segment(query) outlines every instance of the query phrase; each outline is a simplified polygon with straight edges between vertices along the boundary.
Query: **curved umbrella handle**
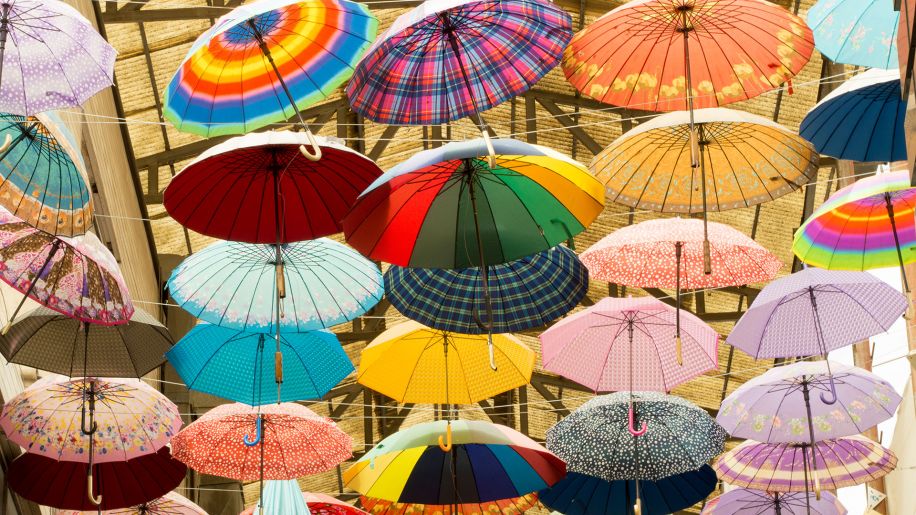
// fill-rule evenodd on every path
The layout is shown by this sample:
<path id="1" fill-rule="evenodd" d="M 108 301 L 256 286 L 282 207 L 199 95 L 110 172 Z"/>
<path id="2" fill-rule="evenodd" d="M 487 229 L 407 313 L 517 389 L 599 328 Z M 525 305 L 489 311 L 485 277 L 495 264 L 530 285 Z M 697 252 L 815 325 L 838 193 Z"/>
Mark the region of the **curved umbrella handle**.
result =
<path id="1" fill-rule="evenodd" d="M 643 421 L 640 429 L 638 430 L 635 429 L 635 411 L 631 403 L 628 412 L 628 430 L 630 434 L 637 437 L 644 435 L 647 431 L 647 422 Z"/>
<path id="2" fill-rule="evenodd" d="M 439 447 L 443 452 L 447 453 L 451 451 L 453 446 L 452 431 L 450 423 L 448 423 L 446 431 L 445 439 L 443 442 L 443 436 L 441 435 L 438 436 L 438 443 Z"/>
<path id="3" fill-rule="evenodd" d="M 102 502 L 102 495 L 95 496 L 94 493 L 93 483 L 92 464 L 90 463 L 87 476 L 87 495 L 90 502 L 96 506 L 100 506 Z"/>
<path id="4" fill-rule="evenodd" d="M 318 161 L 322 158 L 323 154 L 322 150 L 316 139 L 310 129 L 306 128 L 306 136 L 313 150 L 310 152 L 304 145 L 300 145 L 299 148 L 300 153 L 306 158 L 311 161 Z"/>
<path id="5" fill-rule="evenodd" d="M 11 147 L 12 143 L 12 138 L 10 134 L 6 134 L 4 142 L 2 146 L 0 146 L 0 153 L 4 153 L 5 152 Z"/>
<path id="6" fill-rule="evenodd" d="M 837 402 L 837 393 L 834 378 L 831 374 L 829 378 L 830 392 L 832 398 L 826 397 L 824 393 L 821 393 L 820 396 L 821 401 L 825 404 L 832 405 Z"/>
<path id="7" fill-rule="evenodd" d="M 246 446 L 252 447 L 258 445 L 262 440 L 262 418 L 260 414 L 256 420 L 256 431 L 255 438 L 252 440 L 248 434 L 244 435 L 243 442 Z"/>

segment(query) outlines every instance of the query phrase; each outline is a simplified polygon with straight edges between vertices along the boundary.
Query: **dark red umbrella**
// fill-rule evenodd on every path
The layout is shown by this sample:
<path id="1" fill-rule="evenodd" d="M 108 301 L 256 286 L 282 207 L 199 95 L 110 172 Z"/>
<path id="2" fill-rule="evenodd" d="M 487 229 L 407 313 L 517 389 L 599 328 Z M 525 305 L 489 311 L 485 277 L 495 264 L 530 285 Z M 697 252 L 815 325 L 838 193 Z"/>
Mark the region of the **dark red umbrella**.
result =
<path id="1" fill-rule="evenodd" d="M 155 453 L 144 455 L 127 461 L 102 463 L 93 465 L 94 492 L 101 497 L 101 504 L 97 506 L 90 501 L 87 495 L 89 489 L 86 463 L 57 461 L 40 455 L 28 453 L 20 456 L 10 465 L 6 475 L 10 488 L 24 498 L 39 504 L 61 509 L 78 510 L 110 510 L 139 505 L 160 497 L 177 487 L 184 478 L 187 470 L 186 465 L 171 457 L 168 446 Z"/>

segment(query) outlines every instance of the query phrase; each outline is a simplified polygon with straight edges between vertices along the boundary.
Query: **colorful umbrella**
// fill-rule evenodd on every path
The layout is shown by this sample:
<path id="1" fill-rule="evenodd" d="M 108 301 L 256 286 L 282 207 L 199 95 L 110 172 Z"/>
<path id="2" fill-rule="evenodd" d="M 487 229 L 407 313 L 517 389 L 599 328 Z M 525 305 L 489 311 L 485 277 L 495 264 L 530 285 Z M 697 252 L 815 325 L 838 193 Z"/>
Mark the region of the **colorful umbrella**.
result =
<path id="1" fill-rule="evenodd" d="M 237 8 L 224 16 L 196 40 L 164 92 L 163 113 L 179 130 L 209 137 L 220 135 L 248 133 L 273 123 L 283 122 L 295 115 L 302 126 L 307 128 L 300 111 L 334 93 L 351 75 L 355 65 L 376 35 L 378 22 L 365 5 L 345 0 L 260 0 Z M 322 156 L 317 141 L 307 132 L 313 152 L 302 151 L 310 160 Z"/>
<path id="2" fill-rule="evenodd" d="M 831 492 L 822 492 L 820 500 L 810 499 L 810 494 L 797 492 L 782 493 L 778 492 L 771 493 L 743 488 L 735 488 L 707 502 L 703 508 L 701 515 L 734 515 L 738 514 L 759 515 L 847 515 L 847 510 Z"/>
<path id="3" fill-rule="evenodd" d="M 454 430 L 450 447 L 441 448 L 441 436 L 446 429 L 446 420 L 418 424 L 384 439 L 344 472 L 343 478 L 347 487 L 365 496 L 401 503 L 430 504 L 434 505 L 481 504 L 523 496 L 552 485 L 564 476 L 566 471 L 563 462 L 531 439 L 508 427 L 479 421 L 451 421 Z"/>
<path id="4" fill-rule="evenodd" d="M 565 478 L 550 488 L 541 492 L 540 501 L 548 508 L 567 515 L 596 515 L 629 514 L 635 503 L 638 489 L 640 510 L 641 515 L 665 515 L 679 512 L 703 500 L 716 489 L 718 482 L 715 472 L 706 464 L 699 469 L 667 477 L 656 481 L 640 480 L 638 488 L 635 480 L 608 481 L 588 475 L 570 471 Z"/>
<path id="5" fill-rule="evenodd" d="M 718 369 L 718 336 L 715 330 L 691 313 L 681 315 L 681 337 L 677 337 L 678 317 L 676 309 L 654 298 L 605 298 L 586 309 L 565 318 L 540 334 L 543 365 L 545 369 L 582 384 L 595 391 L 608 391 L 633 390 L 666 392 L 707 371 Z"/>
<path id="6" fill-rule="evenodd" d="M 150 502 L 165 495 L 185 480 L 187 467 L 179 461 L 171 457 L 168 447 L 164 447 L 157 452 L 140 456 L 130 460 L 100 463 L 90 466 L 84 462 L 58 461 L 33 453 L 23 454 L 11 463 L 7 471 L 10 488 L 24 498 L 38 504 L 69 510 L 82 510 L 97 514 L 99 510 L 117 510 Z M 93 477 L 100 493 L 98 504 L 91 502 L 85 494 L 93 489 Z M 130 510 L 120 510 L 113 513 L 136 513 Z"/>
<path id="7" fill-rule="evenodd" d="M 896 44 L 900 13 L 894 10 L 893 4 L 880 0 L 819 0 L 807 13 L 807 22 L 812 29 L 817 49 L 833 62 L 868 67 L 887 69 L 896 68 L 900 62 Z"/>
<path id="8" fill-rule="evenodd" d="M 722 481 L 736 486 L 772 492 L 799 492 L 831 490 L 858 485 L 877 480 L 889 473 L 896 467 L 897 459 L 894 453 L 875 442 L 862 436 L 851 436 L 843 438 L 818 442 L 812 451 L 811 444 L 766 444 L 747 440 L 720 457 L 713 466 Z M 810 463 L 810 458 L 817 455 L 817 467 Z M 809 470 L 814 472 L 812 480 Z"/>
<path id="9" fill-rule="evenodd" d="M 70 376 L 119 377 L 142 377 L 166 361 L 164 355 L 174 344 L 168 329 L 152 316 L 141 309 L 135 309 L 128 323 L 110 326 L 86 323 L 40 306 L 13 321 L 7 334 L 0 336 L 0 352 L 8 361 L 58 374 Z"/>
<path id="10" fill-rule="evenodd" d="M 493 335 L 496 370 L 488 369 L 487 337 L 483 336 L 450 333 L 432 329 L 412 321 L 395 325 L 378 336 L 362 351 L 357 378 L 360 384 L 403 403 L 472 404 L 529 383 L 537 355 L 518 339 L 508 334 Z"/>
<path id="11" fill-rule="evenodd" d="M 196 326 L 167 353 L 167 357 L 188 388 L 254 406 L 274 402 L 287 402 L 321 398 L 355 369 L 335 334 L 328 331 L 313 331 L 302 333 L 286 333 L 281 336 L 281 349 L 285 371 L 282 391 L 279 400 L 275 395 L 275 362 L 264 348 L 272 343 L 270 336 L 263 333 L 246 333 L 202 322 Z"/>
<path id="12" fill-rule="evenodd" d="M 537 494 L 531 493 L 520 497 L 483 503 L 463 503 L 456 505 L 442 505 L 407 503 L 399 503 L 364 496 L 360 496 L 360 504 L 367 512 L 376 515 L 477 515 L 486 514 L 519 515 L 536 506 L 538 499 Z"/>
<path id="13" fill-rule="evenodd" d="M 704 410 L 681 398 L 654 392 L 622 392 L 593 398 L 548 430 L 546 437 L 546 446 L 567 463 L 570 470 L 597 477 L 608 481 L 641 479 L 654 481 L 700 468 L 723 450 L 726 433 Z M 639 421 L 643 422 L 641 436 L 632 435 L 629 429 L 635 427 Z M 631 411 L 630 406 L 635 398 L 636 409 Z"/>
<path id="14" fill-rule="evenodd" d="M 899 70 L 886 70 L 872 69 L 849 79 L 815 105 L 800 123 L 799 135 L 812 142 L 819 153 L 841 159 L 866 162 L 885 162 L 907 160 L 905 119 L 907 103 L 901 96 Z"/>
<path id="15" fill-rule="evenodd" d="M 355 201 L 360 192 L 383 173 L 375 163 L 361 154 L 329 139 L 316 137 L 323 156 L 320 161 L 314 162 L 303 157 L 297 149 L 308 141 L 303 133 L 280 131 L 250 134 L 230 139 L 209 149 L 185 167 L 170 182 L 164 193 L 163 203 L 172 218 L 184 226 L 197 232 L 222 239 L 252 243 L 286 243 L 330 235 L 341 231 L 340 221 Z"/>
<path id="16" fill-rule="evenodd" d="M 900 266 L 905 289 L 909 291 L 903 265 L 916 261 L 916 223 L 913 218 L 916 205 L 916 188 L 910 188 L 909 171 L 882 173 L 859 180 L 837 191 L 813 213 L 795 233 L 792 250 L 803 262 L 822 268 L 838 270 L 865 270 L 895 266 Z"/>
<path id="17" fill-rule="evenodd" d="M 561 245 L 539 253 L 500 265 L 489 266 L 487 271 L 493 310 L 492 330 L 496 333 L 516 332 L 541 327 L 573 310 L 588 292 L 588 272 L 571 249 Z M 486 309 L 480 267 L 472 267 L 455 270 L 431 268 L 411 268 L 391 266 L 385 274 L 386 297 L 396 309 L 407 317 L 431 327 L 445 331 L 473 334 L 488 332 L 477 323 Z"/>
<path id="18" fill-rule="evenodd" d="M 0 204 L 18 218 L 43 231 L 56 235 L 73 237 L 84 234 L 92 224 L 93 207 L 92 198 L 78 146 L 59 118 L 54 113 L 44 113 L 31 117 L 0 113 L 0 138 L 6 138 L 0 149 Z"/>
<path id="19" fill-rule="evenodd" d="M 814 48 L 812 33 L 803 20 L 781 6 L 762 0 L 636 0 L 614 9 L 575 35 L 563 57 L 563 69 L 569 82 L 583 93 L 605 103 L 649 111 L 670 111 L 719 106 L 753 97 L 778 87 L 798 73 L 808 61 Z"/>
<path id="20" fill-rule="evenodd" d="M 72 238 L 57 237 L 34 228 L 0 207 L 0 279 L 25 295 L 0 333 L 7 333 L 26 297 L 30 297 L 50 309 L 85 322 L 104 325 L 126 324 L 133 313 L 134 309 L 115 258 L 102 242 L 92 233 Z"/>
<path id="21" fill-rule="evenodd" d="M 0 77 L 6 80 L 0 80 L 0 112 L 28 116 L 50 110 L 80 106 L 96 93 L 112 85 L 114 64 L 117 52 L 76 9 L 59 0 L 14 0 L 0 4 Z"/>
<path id="22" fill-rule="evenodd" d="M 347 503 L 329 495 L 321 493 L 302 492 L 297 480 L 290 480 L 278 481 L 267 481 L 265 487 L 265 505 L 272 508 L 284 506 L 271 501 L 272 493 L 285 498 L 292 502 L 290 504 L 301 509 L 302 505 L 295 503 L 295 496 L 303 503 L 310 514 L 317 515 L 365 515 L 365 512 Z M 257 505 L 243 511 L 238 515 L 253 515 L 259 512 Z M 290 511 L 277 513 L 291 513 Z"/>
<path id="23" fill-rule="evenodd" d="M 208 515 L 207 512 L 186 498 L 175 492 L 169 492 L 161 497 L 131 507 L 103 511 L 101 515 Z M 93 510 L 91 511 L 58 511 L 58 515 L 96 515 L 99 511 Z M 178 463 L 177 460 L 172 460 Z"/>

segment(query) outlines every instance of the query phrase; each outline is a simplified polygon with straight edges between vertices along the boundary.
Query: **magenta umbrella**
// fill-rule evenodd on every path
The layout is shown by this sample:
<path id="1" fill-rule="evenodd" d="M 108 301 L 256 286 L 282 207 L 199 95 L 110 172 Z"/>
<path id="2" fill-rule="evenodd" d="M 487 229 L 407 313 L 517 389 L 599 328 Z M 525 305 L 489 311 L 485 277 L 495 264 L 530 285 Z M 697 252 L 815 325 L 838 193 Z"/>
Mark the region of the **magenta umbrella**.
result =
<path id="1" fill-rule="evenodd" d="M 847 510 L 831 492 L 823 492 L 820 500 L 814 500 L 806 499 L 811 495 L 804 492 L 774 493 L 743 488 L 737 488 L 707 502 L 701 511 L 701 515 L 733 515 L 737 514 L 756 515 L 801 515 L 805 514 L 822 515 L 847 515 Z"/>

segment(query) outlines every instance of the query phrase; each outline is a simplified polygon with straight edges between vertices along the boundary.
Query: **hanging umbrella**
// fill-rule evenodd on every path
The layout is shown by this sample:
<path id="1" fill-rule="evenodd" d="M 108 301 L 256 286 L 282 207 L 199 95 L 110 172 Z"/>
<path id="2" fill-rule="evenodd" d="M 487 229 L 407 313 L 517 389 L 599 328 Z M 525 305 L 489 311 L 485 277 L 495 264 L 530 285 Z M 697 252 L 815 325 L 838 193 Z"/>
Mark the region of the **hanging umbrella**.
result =
<path id="1" fill-rule="evenodd" d="M 718 336 L 715 330 L 691 313 L 683 313 L 681 317 L 680 340 L 676 337 L 678 320 L 676 309 L 654 298 L 605 298 L 590 307 L 565 318 L 540 334 L 543 365 L 545 369 L 582 384 L 595 391 L 608 391 L 633 390 L 666 392 L 707 371 L 718 369 Z"/>
<path id="2" fill-rule="evenodd" d="M 290 501 L 290 506 L 300 508 L 304 505 L 310 514 L 315 515 L 363 515 L 367 513 L 356 507 L 329 495 L 321 493 L 302 492 L 297 480 L 289 480 L 281 481 L 266 481 L 264 496 L 266 500 L 265 505 L 270 507 L 277 506 L 270 498 L 279 496 Z M 253 515 L 259 512 L 257 505 L 243 511 L 238 515 Z M 278 513 L 300 513 L 293 511 L 284 511 Z M 296 503 L 296 496 L 302 504 Z M 284 504 L 280 504 L 281 509 Z"/>
<path id="3" fill-rule="evenodd" d="M 284 122 L 294 115 L 301 126 L 308 129 L 300 110 L 331 96 L 351 75 L 355 65 L 376 35 L 378 21 L 364 4 L 341 0 L 260 0 L 236 8 L 224 16 L 196 40 L 165 90 L 163 97 L 163 115 L 180 130 L 208 137 L 220 135 L 248 133 L 273 123 Z M 319 159 L 321 154 L 317 140 L 307 131 L 312 150 L 300 149 L 310 159 Z"/>
<path id="4" fill-rule="evenodd" d="M 598 515 L 631 514 L 631 507 L 635 505 L 636 487 L 635 480 L 608 481 L 588 475 L 570 471 L 565 478 L 550 488 L 540 492 L 540 502 L 550 509 L 568 515 Z M 716 489 L 718 482 L 716 475 L 710 466 L 704 464 L 700 469 L 667 477 L 656 481 L 640 480 L 638 489 L 640 493 L 641 515 L 665 515 L 679 512 L 703 500 Z"/>
<path id="5" fill-rule="evenodd" d="M 432 329 L 412 321 L 395 325 L 378 336 L 362 351 L 357 378 L 360 384 L 403 403 L 472 404 L 529 383 L 537 355 L 518 339 L 508 334 L 494 335 L 496 371 L 487 368 L 488 356 L 485 336 L 450 333 Z"/>
<path id="6" fill-rule="evenodd" d="M 538 499 L 537 494 L 531 493 L 520 497 L 483 503 L 464 503 L 456 505 L 443 505 L 408 503 L 400 503 L 362 496 L 360 496 L 360 504 L 367 512 L 376 515 L 473 515 L 488 514 L 519 515 L 536 506 Z"/>
<path id="7" fill-rule="evenodd" d="M 61 314 L 51 309 L 40 306 L 13 321 L 7 334 L 0 336 L 0 352 L 7 361 L 67 376 L 122 377 L 142 377 L 166 361 L 164 355 L 174 343 L 168 329 L 152 316 L 142 309 L 135 309 L 128 323 L 110 326 L 88 324 Z"/>
<path id="8" fill-rule="evenodd" d="M 25 295 L 11 315 L 10 320 L 0 333 L 7 333 L 26 297 L 30 297 L 48 308 L 84 322 L 105 325 L 126 324 L 134 310 L 114 255 L 91 233 L 72 238 L 55 237 L 32 227 L 0 207 L 0 279 Z"/>
<path id="9" fill-rule="evenodd" d="M 92 224 L 93 209 L 92 198 L 78 146 L 71 135 L 56 114 L 49 112 L 32 117 L 0 113 L 0 136 L 4 141 L 0 148 L 0 204 L 18 218 L 43 231 L 55 235 L 72 237 L 84 234 Z"/>
<path id="10" fill-rule="evenodd" d="M 766 444 L 747 440 L 717 459 L 713 466 L 722 481 L 736 486 L 772 492 L 801 492 L 839 489 L 875 481 L 888 474 L 896 467 L 897 459 L 894 453 L 875 442 L 862 436 L 852 436 L 833 440 L 825 440 L 816 444 L 813 451 L 811 445 L 790 443 Z M 817 466 L 810 463 L 812 456 L 817 456 Z"/>
<path id="11" fill-rule="evenodd" d="M 266 482 L 261 497 L 253 508 L 244 511 L 239 515 L 245 515 L 246 513 L 264 515 L 309 514 L 311 513 L 296 479 L 280 481 L 276 480 Z"/>
<path id="12" fill-rule="evenodd" d="M 114 64 L 117 52 L 76 9 L 58 0 L 15 0 L 0 4 L 0 92 L 0 112 L 27 116 L 46 111 L 80 106 L 98 92 L 112 85 Z"/>
<path id="13" fill-rule="evenodd" d="M 516 498 L 551 486 L 564 476 L 566 471 L 563 462 L 531 439 L 508 427 L 480 421 L 453 421 L 452 446 L 441 449 L 441 436 L 446 428 L 446 420 L 417 424 L 385 438 L 343 473 L 345 486 L 365 496 L 401 503 L 443 505 L 466 504 L 487 504 L 493 501 Z"/>
<path id="14" fill-rule="evenodd" d="M 208 515 L 207 512 L 183 496 L 175 492 L 170 492 L 160 497 L 131 507 L 108 510 L 102 512 L 101 515 Z M 96 510 L 89 511 L 58 511 L 58 515 L 95 515 L 99 512 Z M 177 460 L 171 460 L 177 462 Z"/>
<path id="15" fill-rule="evenodd" d="M 762 0 L 636 0 L 612 10 L 575 35 L 563 57 L 563 69 L 569 82 L 584 94 L 613 105 L 653 111 L 670 111 L 719 106 L 751 98 L 778 87 L 801 71 L 811 56 L 814 44 L 811 31 L 802 19 L 778 5 Z"/>
<path id="16" fill-rule="evenodd" d="M 574 251 L 561 245 L 539 253 L 500 265 L 489 266 L 488 271 L 493 315 L 492 328 L 495 333 L 517 332 L 541 327 L 573 310 L 588 292 L 588 271 L 579 261 Z M 385 274 L 386 297 L 397 310 L 411 319 L 440 330 L 471 334 L 486 332 L 477 322 L 486 309 L 479 266 L 455 270 L 432 268 L 411 268 L 390 266 Z"/>
<path id="17" fill-rule="evenodd" d="M 885 162 L 907 160 L 905 119 L 907 103 L 901 96 L 899 70 L 886 70 L 872 69 L 849 79 L 815 105 L 800 123 L 799 134 L 812 143 L 819 153 L 840 159 L 867 162 Z"/>
<path id="18" fill-rule="evenodd" d="M 374 162 L 361 154 L 327 138 L 315 137 L 324 158 L 314 163 L 300 154 L 299 147 L 307 143 L 304 133 L 277 131 L 250 134 L 230 139 L 209 149 L 185 167 L 170 182 L 164 193 L 163 203 L 170 216 L 182 225 L 197 232 L 222 239 L 252 243 L 286 243 L 330 235 L 341 231 L 340 221 L 355 201 L 360 192 L 383 173 Z"/>
<path id="19" fill-rule="evenodd" d="M 811 494 L 800 492 L 793 492 L 785 493 L 775 492 L 771 493 L 743 488 L 735 488 L 707 502 L 703 508 L 701 515 L 733 515 L 737 514 L 760 515 L 847 515 L 847 510 L 831 492 L 822 492 L 820 500 L 808 499 Z"/>
<path id="20" fill-rule="evenodd" d="M 813 32 L 817 49 L 833 62 L 859 66 L 887 69 L 896 68 L 900 62 L 896 44 L 900 13 L 894 10 L 893 4 L 880 0 L 820 0 L 808 10 L 806 19 Z"/>
<path id="21" fill-rule="evenodd" d="M 903 265 L 916 261 L 916 223 L 913 218 L 916 205 L 916 188 L 910 188 L 909 171 L 882 173 L 859 180 L 837 191 L 813 213 L 795 233 L 792 250 L 799 259 L 810 265 L 832 270 L 865 270 L 895 266 L 900 266 L 905 290 L 910 291 Z"/>
<path id="22" fill-rule="evenodd" d="M 275 388 L 275 363 L 264 347 L 272 343 L 269 335 L 262 333 L 246 333 L 202 322 L 196 326 L 166 354 L 187 388 L 254 406 L 278 401 L 271 390 Z M 281 349 L 285 371 L 283 387 L 279 401 L 286 402 L 321 398 L 354 370 L 336 335 L 324 330 L 301 333 L 286 333 L 281 336 Z"/>
<path id="23" fill-rule="evenodd" d="M 119 509 L 145 504 L 159 498 L 176 488 L 186 479 L 187 467 L 171 456 L 166 446 L 156 452 L 136 457 L 129 460 L 98 463 L 91 466 L 91 474 L 86 472 L 90 467 L 86 462 L 59 461 L 32 453 L 23 454 L 11 463 L 6 472 L 10 488 L 22 497 L 38 504 L 66 510 L 82 510 L 94 514 L 101 510 L 120 510 L 113 513 L 136 513 Z M 92 503 L 86 496 L 87 490 L 93 489 L 93 477 L 101 499 L 99 504 Z"/>

